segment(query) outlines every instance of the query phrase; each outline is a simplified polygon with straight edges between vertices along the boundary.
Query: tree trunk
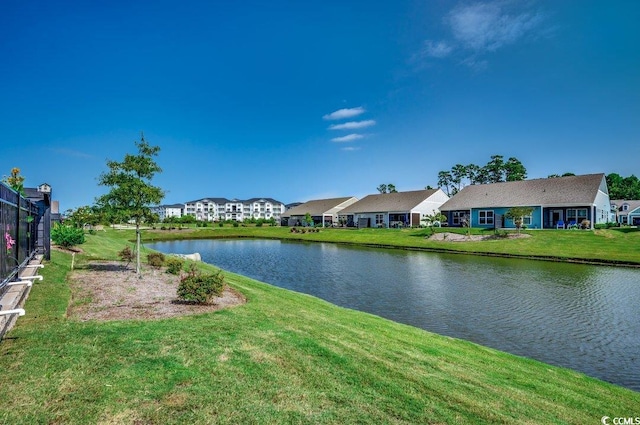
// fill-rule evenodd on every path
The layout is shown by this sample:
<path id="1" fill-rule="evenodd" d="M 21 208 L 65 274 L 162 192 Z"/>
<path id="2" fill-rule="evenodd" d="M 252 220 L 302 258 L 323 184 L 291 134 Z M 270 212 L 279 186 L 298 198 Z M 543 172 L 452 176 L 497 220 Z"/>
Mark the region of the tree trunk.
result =
<path id="1" fill-rule="evenodd" d="M 140 279 L 142 277 L 140 269 L 141 265 L 140 256 L 140 249 L 141 239 L 140 230 L 140 226 L 137 222 L 136 227 L 136 273 Z"/>

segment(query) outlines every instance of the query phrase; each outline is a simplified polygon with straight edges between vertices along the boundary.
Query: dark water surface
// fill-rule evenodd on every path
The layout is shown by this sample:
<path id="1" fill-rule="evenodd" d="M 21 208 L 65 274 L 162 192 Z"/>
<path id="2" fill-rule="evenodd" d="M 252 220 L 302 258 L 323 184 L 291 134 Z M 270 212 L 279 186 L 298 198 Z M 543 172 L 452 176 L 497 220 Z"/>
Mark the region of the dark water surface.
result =
<path id="1" fill-rule="evenodd" d="M 350 247 L 327 243 L 302 243 L 266 240 L 198 240 L 154 243 L 148 246 L 166 253 L 200 253 L 204 261 L 230 271 L 281 287 L 316 296 L 337 305 L 367 312 L 437 333 L 467 340 L 504 351 L 580 371 L 597 378 L 640 391 L 640 270 L 609 267 L 386 249 Z"/>

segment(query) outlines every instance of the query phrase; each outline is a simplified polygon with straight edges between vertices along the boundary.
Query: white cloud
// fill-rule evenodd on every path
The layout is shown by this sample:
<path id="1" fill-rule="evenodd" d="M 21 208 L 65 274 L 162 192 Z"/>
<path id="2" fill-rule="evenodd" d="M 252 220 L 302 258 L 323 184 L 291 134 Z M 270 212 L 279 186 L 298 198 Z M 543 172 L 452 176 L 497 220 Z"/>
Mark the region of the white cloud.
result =
<path id="1" fill-rule="evenodd" d="M 352 121 L 340 124 L 334 124 L 329 127 L 330 130 L 350 130 L 364 128 L 375 125 L 377 121 L 373 120 L 364 120 L 362 121 Z"/>
<path id="2" fill-rule="evenodd" d="M 323 119 L 328 120 L 338 120 L 342 119 L 349 118 L 359 115 L 365 112 L 365 109 L 362 107 L 358 107 L 354 108 L 348 108 L 340 109 L 329 114 L 323 116 Z"/>
<path id="3" fill-rule="evenodd" d="M 422 49 L 412 57 L 412 61 L 422 65 L 429 59 L 441 59 L 456 55 L 459 60 L 462 55 L 469 56 L 459 62 L 477 70 L 487 69 L 488 62 L 480 57 L 489 52 L 493 52 L 508 45 L 514 44 L 528 36 L 544 33 L 545 29 L 539 29 L 545 18 L 543 13 L 539 11 L 522 9 L 529 3 L 518 2 L 509 0 L 496 0 L 457 6 L 446 15 L 443 22 L 450 31 L 452 36 L 439 41 L 425 40 Z"/>
<path id="4" fill-rule="evenodd" d="M 341 150 L 346 151 L 357 151 L 361 149 L 360 147 L 356 147 L 348 146 L 349 147 L 345 147 L 341 148 Z"/>
<path id="5" fill-rule="evenodd" d="M 331 139 L 332 142 L 339 142 L 337 143 L 346 142 L 351 142 L 360 139 L 364 138 L 364 136 L 360 134 L 353 133 L 348 135 Z"/>
<path id="6" fill-rule="evenodd" d="M 493 51 L 506 45 L 514 43 L 541 23 L 543 17 L 541 13 L 518 12 L 511 14 L 506 9 L 509 3 L 501 2 L 489 2 L 457 7 L 449 15 L 444 21 L 450 26 L 454 38 L 465 48 L 477 51 Z"/>
<path id="7" fill-rule="evenodd" d="M 94 155 L 87 153 L 79 151 L 66 148 L 51 148 L 50 150 L 55 153 L 67 156 L 87 159 L 90 158 L 94 158 Z"/>
<path id="8" fill-rule="evenodd" d="M 453 50 L 453 46 L 445 41 L 440 41 L 436 42 L 431 40 L 427 40 L 424 42 L 424 46 L 418 56 L 422 57 L 426 57 L 443 58 L 449 55 Z"/>

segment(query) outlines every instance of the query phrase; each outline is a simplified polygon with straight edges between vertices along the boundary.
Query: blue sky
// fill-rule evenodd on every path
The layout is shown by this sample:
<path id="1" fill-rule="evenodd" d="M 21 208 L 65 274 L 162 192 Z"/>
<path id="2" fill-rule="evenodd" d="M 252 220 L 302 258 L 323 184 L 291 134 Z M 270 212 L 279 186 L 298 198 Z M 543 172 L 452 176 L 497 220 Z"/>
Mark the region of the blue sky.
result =
<path id="1" fill-rule="evenodd" d="M 322 1 L 112 1 L 106 2 L 3 0 L 0 10 L 0 175 L 8 175 L 12 167 L 20 167 L 29 187 L 48 182 L 62 210 L 90 204 L 107 189 L 97 185 L 97 176 L 106 170 L 106 159 L 119 160 L 133 152 L 142 130 L 148 142 L 161 148 L 157 162 L 164 170 L 153 181 L 167 191 L 164 203 L 179 203 L 204 197 L 250 198 L 271 197 L 286 203 L 336 196 L 364 196 L 375 192 L 380 183 L 393 183 L 400 192 L 437 184 L 437 173 L 459 163 L 484 165 L 494 153 L 522 160 L 530 179 L 563 172 L 640 174 L 640 1 Z"/>

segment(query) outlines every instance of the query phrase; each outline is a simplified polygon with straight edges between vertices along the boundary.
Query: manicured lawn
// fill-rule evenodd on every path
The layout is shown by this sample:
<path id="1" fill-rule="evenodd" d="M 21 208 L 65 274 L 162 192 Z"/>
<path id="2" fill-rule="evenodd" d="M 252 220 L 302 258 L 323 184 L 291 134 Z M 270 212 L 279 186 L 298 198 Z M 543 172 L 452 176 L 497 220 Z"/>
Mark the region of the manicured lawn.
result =
<path id="1" fill-rule="evenodd" d="M 0 403 L 0 423 L 22 424 L 45 423 L 148 423 L 161 424 L 184 423 L 337 423 L 599 423 L 602 417 L 638 417 L 640 393 L 598 381 L 582 374 L 402 325 L 364 313 L 340 308 L 313 297 L 288 291 L 226 272 L 228 283 L 246 295 L 248 304 L 220 312 L 155 321 L 81 322 L 65 318 L 70 294 L 65 278 L 71 262 L 71 255 L 55 252 L 43 272 L 44 282 L 35 284 L 26 306 L 27 313 L 0 345 L 0 384 L 4 390 Z M 372 243 L 401 246 L 412 241 L 419 246 L 432 246 L 416 231 L 353 231 L 329 230 L 297 237 L 355 243 L 366 239 Z M 132 231 L 108 231 L 89 236 L 75 262 L 81 266 L 90 258 L 113 259 L 133 235 Z M 193 235 L 210 236 L 290 237 L 289 229 L 265 228 L 199 230 Z M 620 244 L 619 237 L 638 242 L 637 232 L 606 237 L 587 232 L 575 235 L 583 245 L 600 238 Z M 540 238 L 568 236 L 554 232 L 539 232 Z M 187 231 L 174 232 L 184 237 Z"/>

